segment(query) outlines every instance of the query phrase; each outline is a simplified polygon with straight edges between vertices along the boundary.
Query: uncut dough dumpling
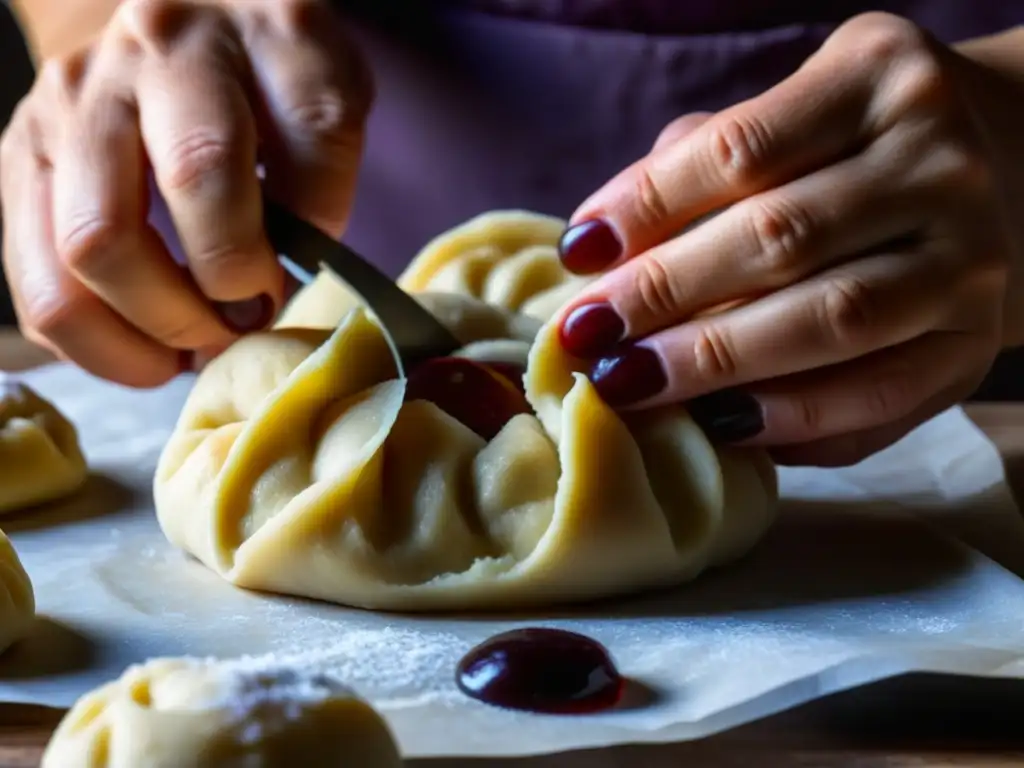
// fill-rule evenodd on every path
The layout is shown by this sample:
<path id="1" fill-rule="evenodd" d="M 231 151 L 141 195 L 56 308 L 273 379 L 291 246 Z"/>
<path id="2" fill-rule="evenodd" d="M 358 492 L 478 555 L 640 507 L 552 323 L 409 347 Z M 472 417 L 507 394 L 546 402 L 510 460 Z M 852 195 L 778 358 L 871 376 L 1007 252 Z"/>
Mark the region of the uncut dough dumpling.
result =
<path id="1" fill-rule="evenodd" d="M 24 638 L 29 633 L 35 618 L 35 598 L 32 583 L 13 545 L 7 536 L 0 530 L 0 653 L 4 652 L 14 643 Z"/>
<path id="2" fill-rule="evenodd" d="M 762 451 L 713 445 L 682 407 L 672 406 L 623 417 L 606 406 L 582 372 L 585 364 L 564 354 L 558 339 L 558 309 L 580 286 L 559 264 L 554 244 L 565 223 L 516 211 L 482 216 L 433 241 L 412 263 L 400 282 L 445 322 L 466 347 L 455 354 L 476 360 L 517 364 L 524 370 L 526 407 L 488 440 L 432 402 L 407 397 L 410 381 L 400 378 L 382 329 L 354 299 L 335 331 L 330 284 L 324 281 L 297 295 L 291 310 L 317 328 L 284 327 L 244 338 L 207 366 L 199 377 L 158 464 L 154 487 L 158 520 L 167 538 L 234 585 L 370 608 L 415 611 L 534 606 L 611 596 L 688 581 L 708 568 L 738 559 L 758 541 L 774 519 L 777 496 L 775 468 Z"/>
<path id="3" fill-rule="evenodd" d="M 54 406 L 27 386 L 0 372 L 0 514 L 66 497 L 78 490 L 87 478 L 87 465 L 79 444 L 77 430 Z"/>
<path id="4" fill-rule="evenodd" d="M 183 659 L 157 659 L 128 668 L 120 678 L 81 697 L 61 721 L 44 754 L 41 768 L 299 768 L 399 768 L 402 763 L 395 741 L 381 716 L 333 677 L 266 662 Z"/>

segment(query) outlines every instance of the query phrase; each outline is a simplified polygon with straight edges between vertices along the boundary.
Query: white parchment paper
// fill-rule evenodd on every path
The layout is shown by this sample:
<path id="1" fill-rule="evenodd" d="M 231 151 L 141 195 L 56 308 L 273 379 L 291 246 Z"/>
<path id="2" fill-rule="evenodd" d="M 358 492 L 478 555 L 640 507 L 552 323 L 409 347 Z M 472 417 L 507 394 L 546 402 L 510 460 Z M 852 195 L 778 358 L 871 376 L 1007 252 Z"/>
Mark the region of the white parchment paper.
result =
<path id="1" fill-rule="evenodd" d="M 992 676 L 1024 676 L 1024 582 L 1010 571 L 1024 572 L 1024 525 L 1008 491 L 996 450 L 958 409 L 944 413 L 887 451 L 852 469 L 782 471 L 784 510 L 780 521 L 750 559 L 679 589 L 625 601 L 590 605 L 554 615 L 408 618 L 237 591 L 166 544 L 155 522 L 150 487 L 154 465 L 192 382 L 186 377 L 154 392 L 131 391 L 104 384 L 68 366 L 54 365 L 25 374 L 24 379 L 77 423 L 94 474 L 86 489 L 74 500 L 2 520 L 35 583 L 41 619 L 34 635 L 0 659 L 0 700 L 67 706 L 88 689 L 117 676 L 127 664 L 158 655 L 233 655 L 274 653 L 338 672 L 389 719 L 407 756 L 540 754 L 616 743 L 674 741 L 707 735 L 838 690 L 916 669 Z M 453 682 L 454 665 L 469 647 L 497 632 L 526 624 L 564 627 L 587 634 L 608 646 L 623 672 L 636 681 L 623 708 L 600 715 L 567 719 L 506 712 L 481 705 L 460 695 Z"/>

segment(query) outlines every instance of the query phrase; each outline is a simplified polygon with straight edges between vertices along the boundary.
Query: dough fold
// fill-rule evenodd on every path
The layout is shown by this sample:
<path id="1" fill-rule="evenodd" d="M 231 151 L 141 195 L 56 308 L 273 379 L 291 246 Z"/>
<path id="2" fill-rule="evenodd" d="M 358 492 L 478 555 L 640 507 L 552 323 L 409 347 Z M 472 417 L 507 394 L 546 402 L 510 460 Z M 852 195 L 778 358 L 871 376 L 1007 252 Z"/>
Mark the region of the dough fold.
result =
<path id="1" fill-rule="evenodd" d="M 287 665 L 244 660 L 224 661 L 164 658 L 129 667 L 120 678 L 81 697 L 65 716 L 51 738 L 43 757 L 41 768 L 319 768 L 354 766 L 361 768 L 400 768 L 402 761 L 390 731 L 380 715 L 335 679 Z"/>
<path id="2" fill-rule="evenodd" d="M 466 346 L 456 356 L 525 366 L 524 391 L 533 412 L 516 415 L 488 442 L 432 402 L 407 398 L 408 381 L 398 378 L 382 329 L 345 286 L 324 276 L 297 296 L 275 330 L 242 339 L 206 368 L 198 379 L 158 465 L 154 488 L 158 518 L 167 537 L 235 585 L 370 608 L 416 611 L 524 607 L 604 597 L 688 581 L 707 568 L 742 557 L 768 529 L 778 499 L 774 466 L 763 452 L 713 445 L 682 407 L 673 406 L 621 417 L 603 403 L 575 360 L 561 350 L 555 312 L 586 282 L 563 271 L 554 248 L 564 222 L 515 210 L 485 214 L 434 240 L 415 259 L 399 282 L 437 315 Z"/>
<path id="3" fill-rule="evenodd" d="M 27 386 L 0 372 L 0 515 L 65 497 L 80 489 L 87 477 L 86 460 L 80 448 L 76 429 L 55 407 Z"/>
<path id="4" fill-rule="evenodd" d="M 8 537 L 0 530 L 0 653 L 6 651 L 11 645 L 27 636 L 35 620 L 35 597 L 32 583 L 17 553 Z"/>

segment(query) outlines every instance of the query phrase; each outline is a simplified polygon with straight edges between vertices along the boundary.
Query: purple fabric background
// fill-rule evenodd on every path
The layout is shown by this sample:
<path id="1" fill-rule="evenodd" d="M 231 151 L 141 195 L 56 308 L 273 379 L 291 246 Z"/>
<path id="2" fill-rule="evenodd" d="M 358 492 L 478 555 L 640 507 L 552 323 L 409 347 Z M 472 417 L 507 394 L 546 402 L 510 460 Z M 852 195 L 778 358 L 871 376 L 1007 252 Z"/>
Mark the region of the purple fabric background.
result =
<path id="1" fill-rule="evenodd" d="M 397 273 L 428 238 L 484 210 L 520 206 L 564 217 L 610 176 L 645 153 L 663 126 L 688 111 L 720 109 L 764 90 L 789 74 L 822 43 L 838 21 L 865 10 L 888 10 L 912 18 L 949 43 L 1024 23 L 1024 0 L 924 0 L 870 4 L 846 0 L 830 3 L 759 0 L 736 2 L 625 0 L 458 0 L 423 3 L 413 22 L 381 14 L 353 26 L 374 67 L 378 90 L 356 207 L 346 240 L 393 274 Z M 429 36 L 435 41 L 433 48 L 415 43 Z"/>

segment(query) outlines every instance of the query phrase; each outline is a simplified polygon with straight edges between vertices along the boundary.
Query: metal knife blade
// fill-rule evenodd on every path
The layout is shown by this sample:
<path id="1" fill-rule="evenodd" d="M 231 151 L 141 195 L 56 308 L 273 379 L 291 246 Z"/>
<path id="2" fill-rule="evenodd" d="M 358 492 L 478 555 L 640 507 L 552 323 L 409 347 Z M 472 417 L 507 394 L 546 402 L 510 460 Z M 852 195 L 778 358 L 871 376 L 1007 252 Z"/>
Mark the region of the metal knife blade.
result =
<path id="1" fill-rule="evenodd" d="M 390 334 L 403 371 L 408 371 L 417 364 L 429 358 L 447 356 L 462 346 L 445 326 L 393 281 L 364 258 L 281 206 L 264 197 L 264 218 L 268 239 L 277 252 L 280 264 L 304 285 L 312 282 L 322 268 L 332 272 L 358 294 Z"/>

